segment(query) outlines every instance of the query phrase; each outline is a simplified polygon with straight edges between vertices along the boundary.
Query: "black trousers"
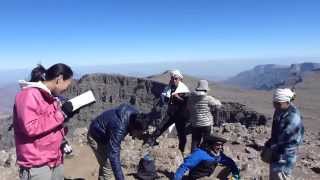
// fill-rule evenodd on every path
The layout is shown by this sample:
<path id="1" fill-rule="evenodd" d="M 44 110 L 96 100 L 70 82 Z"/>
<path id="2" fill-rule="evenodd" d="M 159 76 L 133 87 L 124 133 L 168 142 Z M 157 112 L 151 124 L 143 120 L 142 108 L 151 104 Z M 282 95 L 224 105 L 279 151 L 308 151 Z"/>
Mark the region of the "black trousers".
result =
<path id="1" fill-rule="evenodd" d="M 195 149 L 199 147 L 201 142 L 205 136 L 209 136 L 211 133 L 211 126 L 204 126 L 202 127 L 192 127 L 192 137 L 191 150 L 193 153 L 194 149 Z"/>
<path id="2" fill-rule="evenodd" d="M 154 132 L 153 137 L 156 139 L 163 134 L 163 132 L 167 130 L 172 124 L 176 124 L 175 125 L 177 132 L 179 143 L 179 150 L 182 152 L 184 152 L 187 140 L 186 137 L 187 133 L 186 126 L 187 119 L 182 116 L 178 115 L 166 115 L 166 116 L 161 122 L 156 131 Z"/>

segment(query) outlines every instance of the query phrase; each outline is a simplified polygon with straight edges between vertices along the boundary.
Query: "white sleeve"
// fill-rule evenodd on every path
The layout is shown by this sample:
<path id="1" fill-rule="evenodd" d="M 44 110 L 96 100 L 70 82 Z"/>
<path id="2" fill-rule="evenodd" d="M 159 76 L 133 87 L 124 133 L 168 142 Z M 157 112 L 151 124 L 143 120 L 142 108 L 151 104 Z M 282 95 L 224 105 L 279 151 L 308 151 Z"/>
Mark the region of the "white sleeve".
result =
<path id="1" fill-rule="evenodd" d="M 220 108 L 222 105 L 220 101 L 220 100 L 213 98 L 215 97 L 209 96 L 209 102 L 210 106 L 217 106 L 215 107 Z"/>
<path id="2" fill-rule="evenodd" d="M 160 96 L 162 103 L 166 104 L 164 103 L 166 103 L 165 99 L 168 98 L 172 97 L 171 96 L 171 88 L 168 86 L 166 86 L 162 92 L 161 94 L 161 98 Z"/>

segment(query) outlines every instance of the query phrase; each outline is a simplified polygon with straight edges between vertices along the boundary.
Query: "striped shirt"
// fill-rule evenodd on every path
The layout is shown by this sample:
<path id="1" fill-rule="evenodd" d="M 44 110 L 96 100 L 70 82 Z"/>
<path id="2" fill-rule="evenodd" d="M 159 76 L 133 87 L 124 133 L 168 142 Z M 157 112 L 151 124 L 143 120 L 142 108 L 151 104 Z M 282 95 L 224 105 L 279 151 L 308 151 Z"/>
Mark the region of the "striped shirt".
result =
<path id="1" fill-rule="evenodd" d="M 202 91 L 195 91 L 189 97 L 187 106 L 190 113 L 190 120 L 193 127 L 198 127 L 209 126 L 213 125 L 213 117 L 211 112 L 213 108 L 217 107 L 219 108 L 221 106 L 221 102 L 217 99 L 211 96 L 207 95 L 207 93 Z"/>

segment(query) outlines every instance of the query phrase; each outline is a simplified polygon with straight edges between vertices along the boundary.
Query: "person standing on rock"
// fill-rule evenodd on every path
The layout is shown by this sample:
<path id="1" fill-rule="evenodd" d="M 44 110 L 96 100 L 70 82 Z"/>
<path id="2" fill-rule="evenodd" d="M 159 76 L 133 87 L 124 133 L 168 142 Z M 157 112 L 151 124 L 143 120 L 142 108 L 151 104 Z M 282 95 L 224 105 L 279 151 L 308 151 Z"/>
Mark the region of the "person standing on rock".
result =
<path id="1" fill-rule="evenodd" d="M 211 176 L 213 173 L 217 163 L 224 165 L 230 169 L 232 173 L 232 179 L 236 180 L 240 180 L 240 172 L 237 166 L 234 161 L 223 153 L 223 146 L 226 141 L 224 138 L 211 135 L 206 137 L 200 148 L 196 148 L 186 159 L 185 157 L 183 164 L 179 166 L 174 176 L 174 180 L 181 180 L 186 172 L 189 171 L 189 176 L 185 179 L 192 180 L 202 178 L 207 176 Z"/>
<path id="2" fill-rule="evenodd" d="M 103 180 L 112 179 L 114 175 L 116 180 L 124 180 L 124 177 L 121 166 L 120 157 L 121 143 L 127 134 L 131 135 L 134 138 L 142 139 L 146 135 L 143 133 L 147 130 L 150 119 L 148 114 L 141 113 L 136 109 L 132 106 L 127 104 L 123 104 L 115 108 L 107 110 L 94 119 L 91 123 L 89 129 L 87 137 L 88 143 L 92 149 L 97 159 L 100 166 L 99 169 L 99 180 Z"/>
<path id="3" fill-rule="evenodd" d="M 270 148 L 272 152 L 271 154 L 270 175 L 269 180 L 286 180 L 291 178 L 292 171 L 296 162 L 297 158 L 297 153 L 299 145 L 303 142 L 304 128 L 300 112 L 291 102 L 295 97 L 295 93 L 291 90 L 286 88 L 284 89 L 278 89 L 274 92 L 273 99 L 273 103 L 275 110 L 273 118 L 271 137 L 266 143 L 265 146 Z"/>
<path id="4" fill-rule="evenodd" d="M 176 128 L 178 136 L 179 142 L 179 149 L 184 157 L 185 146 L 187 141 L 186 136 L 186 123 L 188 119 L 188 115 L 186 107 L 187 101 L 187 96 L 190 92 L 188 87 L 182 82 L 183 76 L 179 70 L 174 70 L 170 72 L 170 80 L 169 84 L 163 91 L 161 95 L 162 101 L 166 104 L 168 104 L 167 112 L 165 117 L 155 131 L 151 136 L 147 143 L 151 145 L 156 144 L 156 139 L 164 133 L 168 128 L 174 124 Z"/>
<path id="5" fill-rule="evenodd" d="M 31 71 L 31 82 L 20 81 L 20 85 L 22 89 L 16 96 L 13 112 L 13 124 L 15 141 L 17 158 L 17 163 L 19 166 L 19 176 L 21 180 L 64 180 L 63 169 L 63 154 L 61 147 L 65 134 L 65 130 L 63 125 L 64 121 L 73 115 L 73 108 L 71 103 L 66 103 L 62 105 L 60 101 L 56 97 L 66 90 L 70 85 L 72 80 L 73 72 L 70 67 L 64 64 L 56 64 L 47 69 L 40 65 Z"/>
<path id="6" fill-rule="evenodd" d="M 209 90 L 208 81 L 206 80 L 200 80 L 198 83 L 197 87 L 195 90 L 189 97 L 187 105 L 190 114 L 190 118 L 192 129 L 192 136 L 191 151 L 193 151 L 197 148 L 198 148 L 203 138 L 210 135 L 213 124 L 213 117 L 212 112 L 215 108 L 219 108 L 222 105 L 220 101 L 211 96 L 207 95 L 207 93 Z"/>

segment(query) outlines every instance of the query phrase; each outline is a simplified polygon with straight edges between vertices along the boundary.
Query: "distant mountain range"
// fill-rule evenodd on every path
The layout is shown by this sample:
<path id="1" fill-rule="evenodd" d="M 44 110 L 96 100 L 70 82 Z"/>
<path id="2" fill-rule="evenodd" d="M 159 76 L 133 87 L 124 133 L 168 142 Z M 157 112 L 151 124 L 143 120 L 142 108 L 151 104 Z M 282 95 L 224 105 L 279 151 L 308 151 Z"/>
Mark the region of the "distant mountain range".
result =
<path id="1" fill-rule="evenodd" d="M 292 64 L 287 66 L 283 65 L 270 64 L 264 65 L 259 65 L 250 70 L 242 72 L 235 76 L 223 82 L 225 84 L 227 84 L 241 87 L 242 88 L 262 90 L 270 90 L 278 87 L 285 86 L 294 86 L 298 83 L 302 82 L 306 73 L 320 71 L 320 63 L 313 63 L 305 62 L 307 63 L 296 64 Z"/>
<path id="2" fill-rule="evenodd" d="M 172 61 L 170 62 L 134 63 L 126 63 L 99 65 L 77 66 L 72 66 L 74 73 L 74 78 L 78 79 L 85 74 L 98 73 L 119 74 L 123 75 L 139 77 L 145 77 L 149 75 L 152 75 L 158 72 L 162 72 L 169 69 L 177 69 L 181 70 L 183 74 L 189 74 L 194 76 L 203 78 L 211 80 L 222 80 L 232 76 L 237 73 L 243 70 L 248 69 L 243 67 L 244 65 L 239 66 L 228 63 L 211 61 L 186 61 L 178 62 Z M 7 84 L 14 83 L 21 79 L 30 79 L 30 73 L 33 68 L 28 68 L 24 69 L 16 69 L 4 70 L 0 69 L 0 87 L 1 87 Z M 228 71 L 223 70 L 228 68 Z M 249 63 L 243 63 L 246 65 Z"/>

